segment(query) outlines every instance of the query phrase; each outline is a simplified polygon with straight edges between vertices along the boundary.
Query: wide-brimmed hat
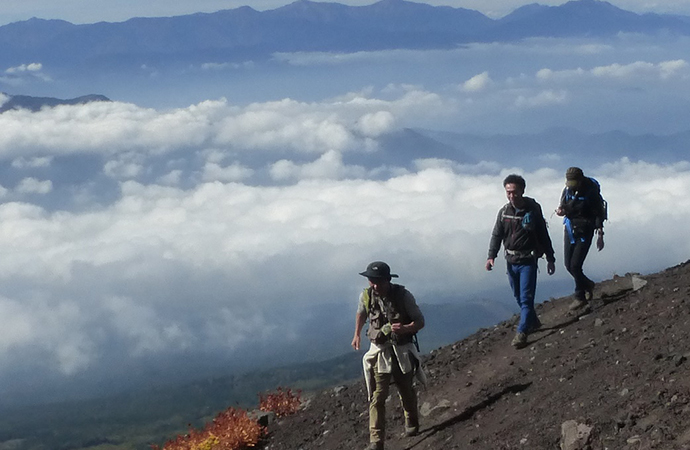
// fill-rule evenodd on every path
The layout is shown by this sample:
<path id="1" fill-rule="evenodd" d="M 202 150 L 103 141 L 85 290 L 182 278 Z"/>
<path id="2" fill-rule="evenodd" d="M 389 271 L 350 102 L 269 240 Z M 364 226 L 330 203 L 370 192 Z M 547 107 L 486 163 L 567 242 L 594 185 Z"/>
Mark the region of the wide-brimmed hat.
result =
<path id="1" fill-rule="evenodd" d="M 398 274 L 391 274 L 390 268 L 388 264 L 384 262 L 380 261 L 374 261 L 369 264 L 364 272 L 359 273 L 359 274 L 368 278 L 385 278 L 398 277 Z"/>
<path id="2" fill-rule="evenodd" d="M 582 179 L 584 178 L 584 174 L 582 170 L 578 167 L 571 167 L 567 169 L 565 176 L 566 178 L 566 186 L 571 188 L 577 186 Z"/>

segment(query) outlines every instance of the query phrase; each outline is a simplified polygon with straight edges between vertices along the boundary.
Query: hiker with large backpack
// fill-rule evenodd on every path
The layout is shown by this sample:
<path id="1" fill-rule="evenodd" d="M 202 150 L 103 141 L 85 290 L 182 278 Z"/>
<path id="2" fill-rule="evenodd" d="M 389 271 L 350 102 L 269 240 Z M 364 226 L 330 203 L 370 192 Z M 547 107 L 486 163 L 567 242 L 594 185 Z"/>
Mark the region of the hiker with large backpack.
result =
<path id="1" fill-rule="evenodd" d="M 381 261 L 376 261 L 369 264 L 366 270 L 360 274 L 368 279 L 369 285 L 360 295 L 356 314 L 355 329 L 352 345 L 355 350 L 360 350 L 361 332 L 368 319 L 369 323 L 367 334 L 371 342 L 370 348 L 363 357 L 364 374 L 369 398 L 369 421 L 370 443 L 366 450 L 383 450 L 385 438 L 385 406 L 391 382 L 396 384 L 404 412 L 405 422 L 404 437 L 416 436 L 419 432 L 419 412 L 416 391 L 414 385 L 414 377 L 424 384 L 425 378 L 416 346 L 416 333 L 424 327 L 424 318 L 412 294 L 403 286 L 391 283 L 391 278 L 399 276 L 391 273 L 389 265 Z"/>
<path id="2" fill-rule="evenodd" d="M 566 172 L 566 185 L 562 192 L 559 205 L 556 211 L 556 215 L 564 217 L 564 263 L 567 270 L 573 277 L 575 282 L 574 299 L 570 306 L 571 311 L 590 306 L 588 302 L 592 299 L 595 283 L 583 273 L 583 265 L 592 243 L 595 232 L 597 236 L 596 246 L 599 252 L 604 248 L 604 235 L 603 224 L 607 217 L 607 202 L 602 198 L 599 184 L 594 178 L 586 177 L 581 169 L 577 167 L 569 167 Z"/>
<path id="3" fill-rule="evenodd" d="M 520 317 L 515 336 L 511 343 L 517 349 L 527 346 L 527 335 L 542 327 L 534 307 L 538 266 L 538 260 L 544 255 L 547 261 L 547 274 L 552 275 L 555 271 L 555 259 L 554 252 L 541 206 L 532 198 L 523 196 L 526 184 L 523 176 L 512 174 L 506 177 L 503 182 L 508 202 L 499 210 L 493 230 L 489 246 L 488 257 L 485 267 L 488 272 L 492 270 L 501 245 L 503 243 L 509 281 L 515 298 L 520 308 Z"/>

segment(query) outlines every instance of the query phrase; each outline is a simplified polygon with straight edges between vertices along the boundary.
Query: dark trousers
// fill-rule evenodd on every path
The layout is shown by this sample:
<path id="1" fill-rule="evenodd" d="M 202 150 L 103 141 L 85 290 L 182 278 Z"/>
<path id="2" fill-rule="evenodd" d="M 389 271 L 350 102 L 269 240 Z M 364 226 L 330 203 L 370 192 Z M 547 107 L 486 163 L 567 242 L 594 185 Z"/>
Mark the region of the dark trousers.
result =
<path id="1" fill-rule="evenodd" d="M 572 276 L 575 282 L 575 289 L 574 294 L 577 299 L 585 300 L 585 293 L 593 288 L 595 283 L 583 273 L 583 265 L 592 243 L 594 230 L 592 229 L 584 232 L 579 235 L 572 237 L 573 242 L 571 242 L 571 236 L 566 229 L 564 240 L 564 263 L 567 270 Z"/>

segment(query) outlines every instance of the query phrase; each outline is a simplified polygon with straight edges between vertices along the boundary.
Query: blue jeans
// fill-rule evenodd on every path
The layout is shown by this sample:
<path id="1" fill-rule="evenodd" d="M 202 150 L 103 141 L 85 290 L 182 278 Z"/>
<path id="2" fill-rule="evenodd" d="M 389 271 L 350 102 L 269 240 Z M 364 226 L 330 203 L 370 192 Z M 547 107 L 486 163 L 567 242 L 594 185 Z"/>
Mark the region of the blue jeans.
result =
<path id="1" fill-rule="evenodd" d="M 521 311 L 517 331 L 523 333 L 527 333 L 530 328 L 538 323 L 538 319 L 534 307 L 534 301 L 536 288 L 537 274 L 537 263 L 535 259 L 532 263 L 518 264 L 507 263 L 507 272 L 511 288 Z"/>

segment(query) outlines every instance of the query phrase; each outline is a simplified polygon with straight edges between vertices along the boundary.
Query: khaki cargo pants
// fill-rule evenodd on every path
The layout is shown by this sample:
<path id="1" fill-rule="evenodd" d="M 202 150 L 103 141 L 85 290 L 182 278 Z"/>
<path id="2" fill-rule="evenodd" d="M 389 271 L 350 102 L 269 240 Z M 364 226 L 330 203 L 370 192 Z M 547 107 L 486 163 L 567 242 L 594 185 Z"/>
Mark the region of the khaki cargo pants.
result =
<path id="1" fill-rule="evenodd" d="M 369 408 L 369 416 L 370 442 L 383 442 L 385 439 L 385 403 L 389 394 L 391 379 L 397 385 L 400 399 L 404 411 L 405 423 L 406 429 L 419 429 L 419 421 L 417 397 L 413 384 L 414 378 L 414 370 L 404 375 L 402 372 L 397 361 L 393 361 L 392 373 L 379 373 L 375 368 L 375 380 L 376 386 L 372 396 Z"/>

